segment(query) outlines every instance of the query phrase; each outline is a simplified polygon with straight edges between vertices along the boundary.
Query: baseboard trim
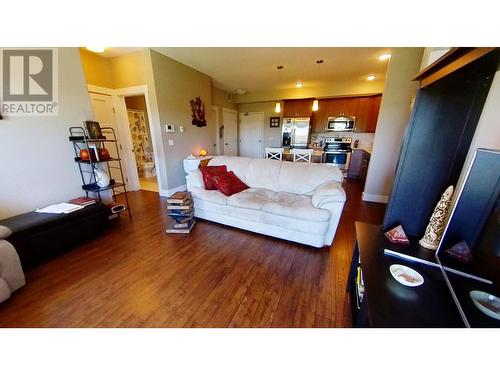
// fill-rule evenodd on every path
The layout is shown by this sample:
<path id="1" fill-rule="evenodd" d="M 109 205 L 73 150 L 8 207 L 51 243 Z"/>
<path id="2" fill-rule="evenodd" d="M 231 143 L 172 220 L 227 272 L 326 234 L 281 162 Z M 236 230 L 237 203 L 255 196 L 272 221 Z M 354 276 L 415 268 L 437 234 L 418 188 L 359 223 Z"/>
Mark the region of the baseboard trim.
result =
<path id="1" fill-rule="evenodd" d="M 184 191 L 188 188 L 187 187 L 185 183 L 184 185 L 178 186 L 174 188 L 170 189 L 164 189 L 160 188 L 159 191 L 159 195 L 163 197 L 168 197 L 178 191 Z"/>
<path id="2" fill-rule="evenodd" d="M 363 192 L 362 195 L 362 199 L 363 201 L 367 201 L 381 203 L 387 203 L 389 197 L 386 195 L 366 194 L 368 193 Z"/>

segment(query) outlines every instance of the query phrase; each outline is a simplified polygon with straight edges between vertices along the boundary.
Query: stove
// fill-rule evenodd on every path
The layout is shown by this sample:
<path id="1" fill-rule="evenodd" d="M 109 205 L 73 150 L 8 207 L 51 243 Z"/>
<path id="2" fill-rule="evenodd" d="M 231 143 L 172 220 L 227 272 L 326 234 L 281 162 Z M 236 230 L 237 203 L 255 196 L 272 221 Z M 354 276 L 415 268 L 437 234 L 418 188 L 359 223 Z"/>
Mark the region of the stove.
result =
<path id="1" fill-rule="evenodd" d="M 336 166 L 346 174 L 349 167 L 351 156 L 352 151 L 351 146 L 352 138 L 348 137 L 340 138 L 329 137 L 325 139 L 325 146 L 324 150 L 325 154 L 325 163 Z"/>

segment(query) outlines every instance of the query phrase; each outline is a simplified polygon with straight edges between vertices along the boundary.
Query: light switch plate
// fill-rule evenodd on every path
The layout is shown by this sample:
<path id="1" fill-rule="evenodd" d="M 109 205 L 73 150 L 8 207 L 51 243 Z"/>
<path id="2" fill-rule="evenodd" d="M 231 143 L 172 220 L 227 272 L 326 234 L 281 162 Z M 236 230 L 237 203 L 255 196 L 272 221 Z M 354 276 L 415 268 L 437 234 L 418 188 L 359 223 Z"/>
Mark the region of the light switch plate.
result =
<path id="1" fill-rule="evenodd" d="M 165 127 L 165 131 L 168 133 L 174 133 L 175 131 L 175 127 L 174 125 L 170 125 L 166 124 Z"/>
<path id="2" fill-rule="evenodd" d="M 174 146 L 174 140 L 170 139 L 168 141 L 168 145 L 170 146 Z"/>
<path id="3" fill-rule="evenodd" d="M 184 126 L 179 126 L 179 132 L 184 132 Z"/>

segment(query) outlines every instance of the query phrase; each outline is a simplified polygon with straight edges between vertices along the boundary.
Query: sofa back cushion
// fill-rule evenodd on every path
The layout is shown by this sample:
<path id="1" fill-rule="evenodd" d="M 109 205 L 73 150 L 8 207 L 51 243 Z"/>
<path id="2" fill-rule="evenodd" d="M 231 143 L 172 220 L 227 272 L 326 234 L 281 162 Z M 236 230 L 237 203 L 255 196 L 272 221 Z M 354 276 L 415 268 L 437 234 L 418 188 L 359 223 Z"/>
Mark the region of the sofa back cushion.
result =
<path id="1" fill-rule="evenodd" d="M 236 176 L 243 182 L 248 185 L 246 178 L 248 167 L 251 159 L 246 157 L 226 156 L 217 156 L 209 161 L 208 166 L 219 166 L 224 165 L 227 167 L 227 171 L 233 171 Z"/>
<path id="2" fill-rule="evenodd" d="M 279 191 L 288 192 L 298 194 L 311 194 L 319 186 L 325 182 L 330 181 L 336 181 L 340 183 L 343 181 L 343 175 L 339 168 L 335 166 L 325 164 L 313 163 L 302 163 L 282 162 L 281 170 L 279 175 L 278 188 Z"/>
<path id="3" fill-rule="evenodd" d="M 282 162 L 277 160 L 263 159 L 251 159 L 250 163 L 248 168 L 246 177 L 248 185 L 254 188 L 268 189 L 273 191 L 278 192 L 278 186 L 279 176 L 281 168 Z"/>
<path id="4" fill-rule="evenodd" d="M 318 187 L 325 182 L 330 181 L 343 182 L 343 173 L 335 166 L 319 163 L 296 163 L 284 161 L 283 162 L 266 159 L 253 159 L 245 157 L 225 156 L 217 156 L 210 160 L 208 166 L 226 165 L 228 171 L 233 171 L 238 178 L 250 187 L 261 188 L 267 189 L 279 192 L 287 192 L 297 194 L 311 194 Z"/>

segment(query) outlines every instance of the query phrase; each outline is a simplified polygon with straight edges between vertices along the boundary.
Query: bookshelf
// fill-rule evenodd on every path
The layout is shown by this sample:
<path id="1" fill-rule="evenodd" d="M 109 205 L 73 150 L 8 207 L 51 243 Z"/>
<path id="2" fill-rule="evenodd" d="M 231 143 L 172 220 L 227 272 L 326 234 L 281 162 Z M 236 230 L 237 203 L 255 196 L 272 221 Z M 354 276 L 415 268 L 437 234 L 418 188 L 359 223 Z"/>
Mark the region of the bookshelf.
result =
<path id="1" fill-rule="evenodd" d="M 84 127 L 70 127 L 69 132 L 69 141 L 72 143 L 75 154 L 74 160 L 78 167 L 82 183 L 81 187 L 87 197 L 91 194 L 101 203 L 103 199 L 101 193 L 107 191 L 111 191 L 113 202 L 116 203 L 118 194 L 125 199 L 124 210 L 119 212 L 113 212 L 119 215 L 126 212 L 130 220 L 132 219 L 124 175 L 115 130 L 110 127 L 100 127 L 104 138 L 100 139 L 90 138 Z M 89 156 L 89 159 L 82 159 L 79 153 L 83 150 L 88 150 L 90 152 L 93 146 L 97 149 L 102 148 L 109 147 L 114 155 L 104 159 L 99 159 L 99 156 L 93 157 L 92 152 Z M 98 166 L 105 171 L 110 177 L 110 182 L 108 186 L 101 187 L 97 183 L 96 167 Z"/>

